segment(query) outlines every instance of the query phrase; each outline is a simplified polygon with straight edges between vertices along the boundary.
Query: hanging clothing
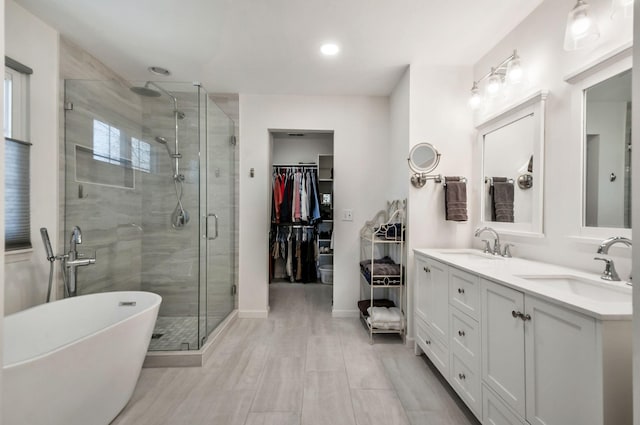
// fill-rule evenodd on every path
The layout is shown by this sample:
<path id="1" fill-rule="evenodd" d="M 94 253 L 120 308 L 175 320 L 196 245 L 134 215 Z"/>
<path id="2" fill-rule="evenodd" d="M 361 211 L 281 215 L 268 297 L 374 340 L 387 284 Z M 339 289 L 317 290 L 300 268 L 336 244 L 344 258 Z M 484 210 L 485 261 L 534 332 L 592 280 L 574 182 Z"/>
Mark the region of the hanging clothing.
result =
<path id="1" fill-rule="evenodd" d="M 275 166 L 272 178 L 272 204 L 271 223 L 314 223 L 320 220 L 320 203 L 318 198 L 319 194 L 317 178 L 317 170 L 314 168 L 309 169 L 295 168 L 282 168 Z"/>

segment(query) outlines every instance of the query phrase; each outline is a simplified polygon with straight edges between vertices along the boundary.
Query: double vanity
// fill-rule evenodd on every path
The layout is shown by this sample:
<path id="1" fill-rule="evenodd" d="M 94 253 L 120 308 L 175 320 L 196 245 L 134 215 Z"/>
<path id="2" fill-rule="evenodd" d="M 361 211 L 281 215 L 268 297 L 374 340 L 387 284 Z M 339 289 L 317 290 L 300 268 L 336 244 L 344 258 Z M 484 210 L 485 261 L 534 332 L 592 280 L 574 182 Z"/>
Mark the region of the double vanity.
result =
<path id="1" fill-rule="evenodd" d="M 413 304 L 416 354 L 424 352 L 482 424 L 578 425 L 632 424 L 632 288 L 624 282 L 606 282 L 597 276 L 560 266 L 484 253 L 480 250 L 416 249 L 415 254 L 415 280 Z"/>

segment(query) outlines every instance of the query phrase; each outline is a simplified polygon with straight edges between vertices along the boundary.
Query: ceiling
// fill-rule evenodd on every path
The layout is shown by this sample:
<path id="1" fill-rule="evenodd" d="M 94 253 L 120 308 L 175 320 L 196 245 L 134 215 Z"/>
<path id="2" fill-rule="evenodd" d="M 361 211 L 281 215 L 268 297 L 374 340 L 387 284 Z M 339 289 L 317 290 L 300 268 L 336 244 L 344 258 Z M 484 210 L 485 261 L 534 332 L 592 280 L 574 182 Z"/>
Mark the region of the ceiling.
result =
<path id="1" fill-rule="evenodd" d="M 153 64 L 172 70 L 171 79 L 177 81 L 199 81 L 209 92 L 228 93 L 324 95 L 389 95 L 408 64 L 417 62 L 438 65 L 472 65 L 540 4 L 542 0 L 464 0 L 452 1 L 430 0 L 121 0 L 15 0 L 21 5 L 58 30 L 61 34 L 88 51 L 130 81 L 156 79 L 146 69 Z M 337 57 L 323 57 L 319 52 L 320 44 L 334 40 L 342 49 Z"/>

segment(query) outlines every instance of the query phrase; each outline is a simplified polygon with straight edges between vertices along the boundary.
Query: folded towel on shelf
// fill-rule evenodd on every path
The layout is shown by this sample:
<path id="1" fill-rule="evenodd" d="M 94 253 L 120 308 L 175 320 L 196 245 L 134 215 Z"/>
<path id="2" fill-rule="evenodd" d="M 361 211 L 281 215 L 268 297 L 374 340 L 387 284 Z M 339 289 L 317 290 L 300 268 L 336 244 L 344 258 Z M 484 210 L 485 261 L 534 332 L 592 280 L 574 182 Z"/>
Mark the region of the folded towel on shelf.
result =
<path id="1" fill-rule="evenodd" d="M 505 177 L 493 177 L 493 185 L 491 189 L 492 201 L 492 221 L 501 222 L 514 222 L 514 184 Z"/>
<path id="2" fill-rule="evenodd" d="M 394 307 L 395 303 L 391 300 L 387 299 L 374 299 L 373 302 L 373 307 Z M 357 304 L 359 309 L 363 315 L 368 316 L 367 309 L 372 306 L 371 300 L 367 299 L 365 300 L 360 300 Z"/>
<path id="3" fill-rule="evenodd" d="M 468 221 L 467 208 L 467 203 L 466 182 L 461 181 L 460 177 L 445 177 L 445 206 L 446 220 L 455 221 Z"/>
<path id="4" fill-rule="evenodd" d="M 372 321 L 370 317 L 369 318 L 368 316 L 367 321 L 372 327 L 377 329 L 392 330 L 402 330 L 403 328 L 403 323 L 401 322 L 376 322 Z"/>
<path id="5" fill-rule="evenodd" d="M 369 307 L 367 310 L 369 314 L 367 321 L 374 328 L 390 330 L 401 330 L 404 326 L 404 319 L 401 310 L 397 307 Z"/>

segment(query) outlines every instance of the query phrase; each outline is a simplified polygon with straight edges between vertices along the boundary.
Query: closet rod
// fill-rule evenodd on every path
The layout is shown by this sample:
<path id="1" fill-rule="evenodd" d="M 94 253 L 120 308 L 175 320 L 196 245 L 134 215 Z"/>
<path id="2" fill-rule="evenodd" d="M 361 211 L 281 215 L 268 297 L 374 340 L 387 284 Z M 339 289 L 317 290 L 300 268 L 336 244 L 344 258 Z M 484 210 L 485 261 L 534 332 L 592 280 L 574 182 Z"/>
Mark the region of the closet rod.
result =
<path id="1" fill-rule="evenodd" d="M 272 167 L 275 168 L 315 168 L 318 166 L 314 163 L 301 163 L 299 164 L 273 164 Z"/>

